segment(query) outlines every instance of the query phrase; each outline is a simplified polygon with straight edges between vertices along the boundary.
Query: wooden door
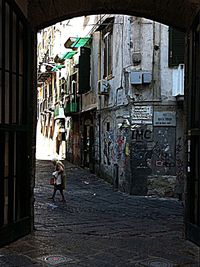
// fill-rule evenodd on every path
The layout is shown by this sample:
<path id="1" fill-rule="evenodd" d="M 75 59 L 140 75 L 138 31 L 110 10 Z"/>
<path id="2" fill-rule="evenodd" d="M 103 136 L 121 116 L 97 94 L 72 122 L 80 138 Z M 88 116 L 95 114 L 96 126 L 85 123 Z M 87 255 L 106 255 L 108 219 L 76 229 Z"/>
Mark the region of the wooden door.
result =
<path id="1" fill-rule="evenodd" d="M 28 233 L 32 230 L 33 222 L 33 209 L 31 201 L 32 196 L 31 183 L 31 144 L 33 124 L 32 122 L 33 112 L 31 101 L 32 97 L 32 84 L 31 69 L 33 65 L 32 59 L 33 43 L 33 35 L 27 21 L 14 1 L 10 0 L 0 0 L 0 246 L 10 242 Z"/>
<path id="2" fill-rule="evenodd" d="M 186 96 L 188 122 L 187 126 L 188 130 L 188 159 L 187 174 L 186 207 L 185 222 L 186 220 L 186 235 L 188 239 L 200 245 L 200 16 L 198 15 L 192 29 L 188 35 L 187 44 L 187 51 L 186 74 Z"/>

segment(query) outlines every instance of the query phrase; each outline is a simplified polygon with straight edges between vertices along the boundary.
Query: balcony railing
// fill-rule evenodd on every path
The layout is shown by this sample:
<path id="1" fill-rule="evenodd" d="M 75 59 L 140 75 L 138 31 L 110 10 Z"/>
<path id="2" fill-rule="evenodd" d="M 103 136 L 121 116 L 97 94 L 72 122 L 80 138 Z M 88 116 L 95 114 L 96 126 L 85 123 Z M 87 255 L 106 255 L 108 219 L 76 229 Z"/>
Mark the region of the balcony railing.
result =
<path id="1" fill-rule="evenodd" d="M 78 112 L 78 103 L 76 102 L 71 102 L 70 104 L 70 102 L 66 104 L 64 109 L 65 113 L 66 114 Z"/>

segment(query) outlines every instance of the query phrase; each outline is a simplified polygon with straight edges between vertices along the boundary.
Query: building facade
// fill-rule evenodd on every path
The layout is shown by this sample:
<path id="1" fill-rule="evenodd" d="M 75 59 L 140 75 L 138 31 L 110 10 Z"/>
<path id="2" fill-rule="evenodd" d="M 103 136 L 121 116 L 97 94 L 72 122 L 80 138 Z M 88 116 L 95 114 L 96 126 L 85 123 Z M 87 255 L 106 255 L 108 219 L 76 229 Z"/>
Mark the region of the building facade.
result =
<path id="1" fill-rule="evenodd" d="M 113 183 L 114 187 L 131 194 L 157 196 L 174 196 L 183 192 L 185 175 L 184 170 L 185 163 L 183 156 L 185 141 L 184 134 L 184 111 L 183 107 L 184 93 L 184 34 L 166 26 L 143 18 L 124 16 L 110 16 L 103 18 L 103 24 L 98 29 L 100 42 L 101 64 L 98 80 L 98 106 L 96 116 L 95 136 L 100 138 L 95 138 L 96 158 L 96 169 L 102 177 Z"/>
<path id="2" fill-rule="evenodd" d="M 49 157 L 57 157 L 61 159 L 67 158 L 72 160 L 72 155 L 77 154 L 73 145 L 75 138 L 73 132 L 68 130 L 72 127 L 71 121 L 76 127 L 75 116 L 72 121 L 69 117 L 80 110 L 80 98 L 77 93 L 78 65 L 78 61 L 80 54 L 79 43 L 78 48 L 74 47 L 74 51 L 64 46 L 68 38 L 69 40 L 69 44 L 80 39 L 80 42 L 85 40 L 85 44 L 90 41 L 90 38 L 80 38 L 80 36 L 85 36 L 91 27 L 84 27 L 85 20 L 84 16 L 80 18 L 64 21 L 42 30 L 38 34 L 37 52 L 38 64 L 37 86 L 38 90 L 38 121 L 37 126 L 44 138 L 45 148 Z"/>

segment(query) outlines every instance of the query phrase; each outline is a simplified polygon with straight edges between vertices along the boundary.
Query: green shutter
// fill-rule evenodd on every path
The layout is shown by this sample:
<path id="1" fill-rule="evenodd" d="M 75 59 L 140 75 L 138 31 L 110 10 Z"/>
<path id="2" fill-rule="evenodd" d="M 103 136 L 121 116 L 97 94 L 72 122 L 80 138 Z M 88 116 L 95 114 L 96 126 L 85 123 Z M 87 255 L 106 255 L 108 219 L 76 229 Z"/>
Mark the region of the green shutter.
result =
<path id="1" fill-rule="evenodd" d="M 171 27 L 169 27 L 169 65 L 170 67 L 177 66 L 184 63 L 184 58 L 185 40 L 185 33 L 179 31 Z"/>
<path id="2" fill-rule="evenodd" d="M 81 47 L 81 53 L 79 57 L 79 94 L 83 94 L 90 90 L 90 56 L 91 52 L 89 48 L 83 47 Z"/>

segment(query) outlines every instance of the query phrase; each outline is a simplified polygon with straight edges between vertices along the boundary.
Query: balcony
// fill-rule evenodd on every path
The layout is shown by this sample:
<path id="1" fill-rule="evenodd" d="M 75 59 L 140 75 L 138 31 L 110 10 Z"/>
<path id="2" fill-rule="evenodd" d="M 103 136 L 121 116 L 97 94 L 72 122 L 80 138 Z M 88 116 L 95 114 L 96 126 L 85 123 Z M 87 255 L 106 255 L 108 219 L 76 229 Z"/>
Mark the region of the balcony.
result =
<path id="1" fill-rule="evenodd" d="M 54 117 L 55 121 L 57 119 L 65 119 L 64 110 L 64 108 L 59 106 L 56 106 L 54 112 Z"/>
<path id="2" fill-rule="evenodd" d="M 72 114 L 70 113 L 74 113 L 78 112 L 78 104 L 75 100 L 75 102 L 70 102 L 66 103 L 65 108 L 64 106 L 64 111 L 66 116 Z"/>

